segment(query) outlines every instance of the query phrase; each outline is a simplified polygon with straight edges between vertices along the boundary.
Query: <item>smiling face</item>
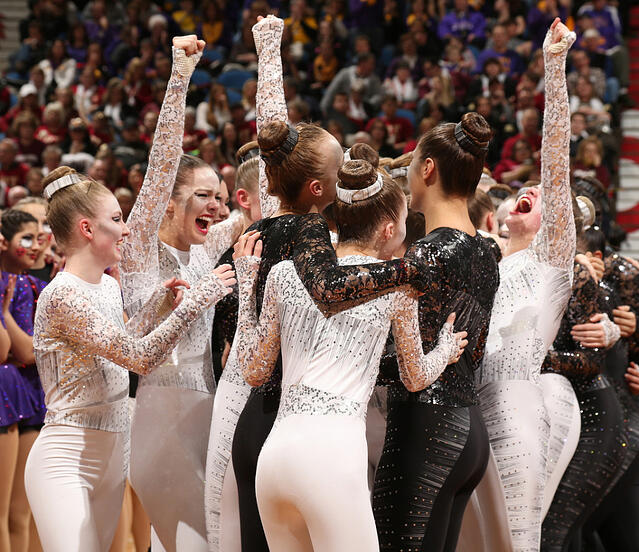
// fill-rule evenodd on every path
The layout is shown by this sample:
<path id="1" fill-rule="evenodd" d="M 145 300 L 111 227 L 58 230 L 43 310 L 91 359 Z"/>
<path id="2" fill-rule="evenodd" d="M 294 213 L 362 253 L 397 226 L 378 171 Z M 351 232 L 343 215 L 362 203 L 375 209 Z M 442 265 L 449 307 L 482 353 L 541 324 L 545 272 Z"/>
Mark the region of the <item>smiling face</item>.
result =
<path id="1" fill-rule="evenodd" d="M 213 170 L 207 167 L 200 167 L 192 171 L 192 180 L 188 183 L 181 186 L 176 196 L 172 198 L 169 207 L 171 211 L 171 232 L 180 237 L 177 241 L 187 246 L 201 244 L 205 242 L 210 226 L 218 218 L 221 198 L 219 179 Z"/>
<path id="2" fill-rule="evenodd" d="M 46 207 L 38 203 L 28 203 L 15 207 L 20 210 L 29 213 L 38 221 L 37 226 L 37 233 L 36 240 L 40 255 L 47 249 L 52 237 L 51 230 L 46 219 Z"/>
<path id="3" fill-rule="evenodd" d="M 98 257 L 103 260 L 105 266 L 111 266 L 118 263 L 121 259 L 121 253 L 120 248 L 125 238 L 129 235 L 129 231 L 124 221 L 118 201 L 112 193 L 104 194 L 104 197 L 100 204 L 99 212 L 89 221 L 92 223 L 93 233 L 92 248 Z"/>
<path id="4" fill-rule="evenodd" d="M 505 223 L 509 230 L 511 236 L 523 236 L 528 234 L 534 236 L 541 226 L 541 195 L 540 190 L 536 187 L 530 187 L 528 188 L 522 188 L 519 193 L 513 209 L 505 219 Z"/>
<path id="5" fill-rule="evenodd" d="M 4 261 L 4 265 L 9 268 L 11 272 L 18 273 L 24 272 L 32 268 L 39 254 L 39 250 L 37 241 L 38 227 L 37 223 L 31 222 L 22 224 L 20 229 L 13 237 L 10 241 L 4 241 L 4 249 L 3 253 Z"/>

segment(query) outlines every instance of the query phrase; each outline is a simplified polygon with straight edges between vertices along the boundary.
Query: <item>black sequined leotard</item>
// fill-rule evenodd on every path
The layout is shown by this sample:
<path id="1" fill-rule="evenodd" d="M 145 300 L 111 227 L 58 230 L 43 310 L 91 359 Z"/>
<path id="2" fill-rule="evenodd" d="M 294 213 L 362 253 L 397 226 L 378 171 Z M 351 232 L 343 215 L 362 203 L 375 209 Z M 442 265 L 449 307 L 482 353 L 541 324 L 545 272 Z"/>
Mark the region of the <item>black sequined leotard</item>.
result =
<path id="1" fill-rule="evenodd" d="M 583 266 L 575 264 L 573 292 L 552 349 L 544 360 L 544 371 L 559 373 L 567 377 L 574 387 L 581 409 L 581 432 L 577 448 L 561 480 L 542 526 L 541 550 L 562 552 L 580 539 L 582 527 L 611 487 L 622 465 L 626 448 L 622 409 L 614 389 L 602 373 L 606 354 L 605 350 L 581 348 L 573 339 L 570 332 L 574 325 L 587 322 L 594 313 L 607 312 L 608 306 L 597 284 Z"/>
<path id="2" fill-rule="evenodd" d="M 438 228 L 410 248 L 405 256 L 419 267 L 417 286 L 424 292 L 419 301 L 420 327 L 424 351 L 429 351 L 436 341 L 436 330 L 451 312 L 457 312 L 455 327 L 467 331 L 469 343 L 459 362 L 449 366 L 434 384 L 420 392 L 410 393 L 399 383 L 390 384 L 387 434 L 375 481 L 373 504 L 381 551 L 454 550 L 466 501 L 483 474 L 488 456 L 488 437 L 478 408 L 473 375 L 482 359 L 493 301 L 499 282 L 497 263 L 491 245 L 479 235 L 473 237 L 452 228 Z M 387 377 L 390 369 L 385 365 L 384 370 Z"/>

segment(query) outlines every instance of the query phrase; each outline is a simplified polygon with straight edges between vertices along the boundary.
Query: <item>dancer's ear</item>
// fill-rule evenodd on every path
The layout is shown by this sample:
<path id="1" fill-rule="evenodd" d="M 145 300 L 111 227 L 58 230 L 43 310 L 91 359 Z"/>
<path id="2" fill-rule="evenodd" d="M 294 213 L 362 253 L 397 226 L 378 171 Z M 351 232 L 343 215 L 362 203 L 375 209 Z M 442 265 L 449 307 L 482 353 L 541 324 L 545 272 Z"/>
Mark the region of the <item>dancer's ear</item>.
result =
<path id="1" fill-rule="evenodd" d="M 311 180 L 308 185 L 310 192 L 313 197 L 321 197 L 323 193 L 323 188 L 322 183 L 318 180 Z"/>
<path id="2" fill-rule="evenodd" d="M 80 234 L 90 241 L 93 240 L 94 235 L 93 226 L 90 220 L 86 218 L 83 218 L 78 221 L 78 227 L 80 231 Z"/>
<path id="3" fill-rule="evenodd" d="M 432 158 L 426 158 L 421 168 L 421 174 L 424 184 L 428 186 L 435 184 L 436 180 L 437 170 L 436 164 Z"/>

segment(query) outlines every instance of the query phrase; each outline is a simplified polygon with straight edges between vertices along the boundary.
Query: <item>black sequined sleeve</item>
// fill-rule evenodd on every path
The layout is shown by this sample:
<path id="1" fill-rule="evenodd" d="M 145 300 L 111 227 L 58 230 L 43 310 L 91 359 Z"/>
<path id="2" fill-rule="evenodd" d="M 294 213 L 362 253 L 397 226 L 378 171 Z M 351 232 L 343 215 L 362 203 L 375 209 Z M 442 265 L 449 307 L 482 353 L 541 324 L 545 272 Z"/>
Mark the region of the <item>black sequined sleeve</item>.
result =
<path id="1" fill-rule="evenodd" d="M 570 332 L 573 325 L 588 323 L 592 315 L 608 311 L 599 287 L 586 268 L 579 264 L 575 264 L 573 290 L 556 339 L 551 349 L 544 360 L 543 371 L 555 372 L 568 376 L 595 376 L 601 372 L 605 358 L 606 353 L 605 349 L 589 348 L 584 348 L 572 339 Z"/>
<path id="2" fill-rule="evenodd" d="M 621 305 L 628 305 L 633 313 L 639 318 L 639 269 L 629 260 L 617 254 L 605 258 L 605 268 L 604 279 L 611 283 L 620 298 Z M 639 320 L 634 335 L 627 339 L 630 358 L 636 361 L 639 357 Z"/>
<path id="3" fill-rule="evenodd" d="M 417 282 L 417 272 L 415 266 L 405 259 L 362 265 L 338 265 L 335 251 L 332 247 L 327 222 L 319 215 L 313 214 L 302 217 L 293 250 L 292 257 L 297 273 L 315 302 L 325 311 L 342 310 L 371 299 L 400 286 Z"/>

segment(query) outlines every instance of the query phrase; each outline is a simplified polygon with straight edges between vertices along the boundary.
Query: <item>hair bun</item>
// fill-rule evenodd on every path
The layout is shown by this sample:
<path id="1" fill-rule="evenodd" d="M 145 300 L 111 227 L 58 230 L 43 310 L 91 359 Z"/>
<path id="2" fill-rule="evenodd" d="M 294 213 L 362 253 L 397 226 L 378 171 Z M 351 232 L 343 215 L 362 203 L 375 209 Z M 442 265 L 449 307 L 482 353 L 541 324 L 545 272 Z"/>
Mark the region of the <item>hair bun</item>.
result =
<path id="1" fill-rule="evenodd" d="M 268 165 L 275 165 L 281 163 L 285 157 L 289 154 L 296 145 L 298 136 L 297 131 L 286 123 L 281 121 L 274 121 L 269 123 L 259 132 L 257 141 L 260 149 L 260 155 Z"/>
<path id="2" fill-rule="evenodd" d="M 373 184 L 377 178 L 377 169 L 367 161 L 363 159 L 356 159 L 345 162 L 338 171 L 338 177 L 340 181 L 340 186 L 346 189 L 356 190 L 365 188 Z"/>
<path id="3" fill-rule="evenodd" d="M 379 153 L 375 150 L 369 145 L 364 143 L 355 143 L 350 149 L 350 156 L 351 160 L 364 160 L 371 164 L 375 168 L 379 168 L 379 159 L 380 161 Z"/>
<path id="4" fill-rule="evenodd" d="M 461 126 L 465 134 L 471 142 L 472 142 L 479 148 L 487 148 L 492 137 L 493 133 L 491 128 L 483 116 L 475 112 L 466 112 L 461 119 Z"/>

